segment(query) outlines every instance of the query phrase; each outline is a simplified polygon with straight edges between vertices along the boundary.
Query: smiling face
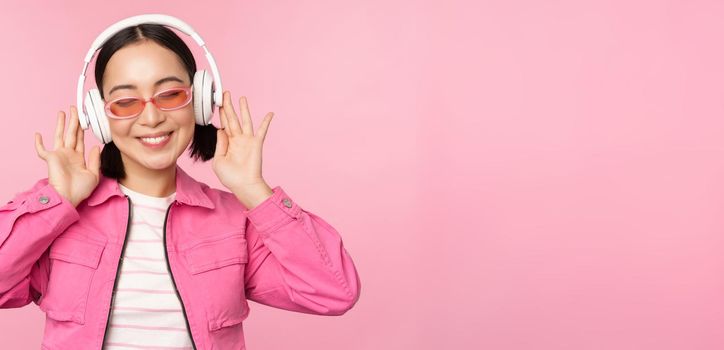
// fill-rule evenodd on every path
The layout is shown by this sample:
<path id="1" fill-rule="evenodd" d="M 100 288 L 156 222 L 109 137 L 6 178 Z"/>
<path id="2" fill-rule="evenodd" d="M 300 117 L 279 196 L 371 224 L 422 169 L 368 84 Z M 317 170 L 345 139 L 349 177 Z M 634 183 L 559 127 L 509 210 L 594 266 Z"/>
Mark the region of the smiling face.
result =
<path id="1" fill-rule="evenodd" d="M 181 109 L 169 111 L 162 111 L 149 101 L 138 117 L 122 120 L 108 118 L 113 142 L 120 151 L 126 172 L 157 170 L 162 170 L 175 167 L 177 159 L 187 148 L 193 137 L 195 125 L 193 105 L 193 101 Z M 172 51 L 150 40 L 145 40 L 121 48 L 113 54 L 106 67 L 103 78 L 104 103 L 118 98 L 131 96 L 148 99 L 158 92 L 175 87 L 187 87 L 191 85 L 187 71 L 177 55 Z M 167 135 L 160 138 L 143 139 L 143 136 Z"/>

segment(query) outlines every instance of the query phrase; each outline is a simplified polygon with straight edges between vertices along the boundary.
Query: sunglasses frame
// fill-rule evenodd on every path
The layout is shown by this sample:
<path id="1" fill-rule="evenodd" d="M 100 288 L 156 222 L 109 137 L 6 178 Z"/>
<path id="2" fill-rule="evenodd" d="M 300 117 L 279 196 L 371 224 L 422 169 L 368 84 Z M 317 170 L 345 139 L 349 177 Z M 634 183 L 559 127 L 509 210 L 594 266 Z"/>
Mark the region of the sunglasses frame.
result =
<path id="1" fill-rule="evenodd" d="M 189 86 L 183 87 L 175 87 L 163 90 L 158 92 L 148 99 L 144 99 L 140 97 L 129 96 L 119 97 L 107 102 L 104 107 L 107 117 L 120 120 L 131 119 L 139 116 L 145 109 L 147 103 L 150 102 L 160 110 L 165 111 L 171 111 L 183 108 L 189 104 L 193 97 L 192 94 L 193 85 Z M 140 100 L 143 105 L 139 113 L 129 116 L 117 116 L 111 112 L 111 105 L 116 102 L 125 99 L 133 99 Z M 186 92 L 187 96 L 187 100 L 178 107 L 170 108 L 160 108 L 156 102 L 156 98 L 160 95 L 173 90 L 182 90 Z"/>

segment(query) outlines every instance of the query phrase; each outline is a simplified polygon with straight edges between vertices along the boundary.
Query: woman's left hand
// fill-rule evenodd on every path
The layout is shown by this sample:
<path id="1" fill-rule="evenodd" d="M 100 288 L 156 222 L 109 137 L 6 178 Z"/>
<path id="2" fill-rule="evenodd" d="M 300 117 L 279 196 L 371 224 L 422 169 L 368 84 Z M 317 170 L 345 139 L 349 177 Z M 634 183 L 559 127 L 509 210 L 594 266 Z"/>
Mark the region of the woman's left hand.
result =
<path id="1" fill-rule="evenodd" d="M 231 103 L 231 95 L 229 91 L 225 91 L 223 95 L 223 106 L 219 108 L 222 129 L 217 130 L 217 142 L 214 157 L 212 161 L 212 168 L 223 185 L 233 192 L 246 208 L 251 209 L 273 194 L 271 187 L 265 182 L 262 176 L 262 147 L 273 113 L 269 112 L 262 121 L 255 134 L 246 99 L 243 95 L 239 100 L 240 110 L 242 118 L 241 123 Z"/>

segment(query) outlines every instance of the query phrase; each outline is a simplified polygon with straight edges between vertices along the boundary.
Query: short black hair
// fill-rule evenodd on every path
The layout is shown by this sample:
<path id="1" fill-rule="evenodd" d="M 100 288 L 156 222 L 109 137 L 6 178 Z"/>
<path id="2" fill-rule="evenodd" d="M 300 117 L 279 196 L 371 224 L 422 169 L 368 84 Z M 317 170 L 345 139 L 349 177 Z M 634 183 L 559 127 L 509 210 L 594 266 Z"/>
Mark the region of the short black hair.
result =
<path id="1" fill-rule="evenodd" d="M 104 74 L 107 64 L 114 53 L 120 49 L 131 44 L 149 40 L 153 41 L 177 54 L 188 73 L 191 83 L 197 69 L 194 57 L 188 46 L 175 32 L 163 25 L 146 23 L 122 29 L 107 40 L 102 46 L 97 56 L 95 67 L 95 80 L 102 99 L 104 95 L 102 87 Z M 190 157 L 196 162 L 200 159 L 205 162 L 213 158 L 217 139 L 217 129 L 214 125 L 210 124 L 204 126 L 195 124 L 194 134 L 189 153 Z M 123 179 L 126 175 L 120 152 L 116 145 L 111 141 L 103 146 L 101 153 L 101 172 L 104 176 L 116 179 Z"/>

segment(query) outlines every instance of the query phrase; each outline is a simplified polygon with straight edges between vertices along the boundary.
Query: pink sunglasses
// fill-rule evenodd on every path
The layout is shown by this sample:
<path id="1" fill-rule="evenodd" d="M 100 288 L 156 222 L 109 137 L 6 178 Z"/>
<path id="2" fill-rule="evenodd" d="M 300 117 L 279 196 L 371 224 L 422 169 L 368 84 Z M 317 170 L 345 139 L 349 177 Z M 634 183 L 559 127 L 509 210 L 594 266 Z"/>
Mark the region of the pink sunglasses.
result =
<path id="1" fill-rule="evenodd" d="M 106 103 L 105 108 L 106 115 L 110 118 L 117 119 L 128 119 L 136 117 L 145 109 L 146 103 L 151 102 L 158 108 L 163 111 L 170 111 L 182 108 L 189 104 L 192 98 L 192 86 L 186 87 L 177 87 L 164 90 L 157 93 L 149 99 L 144 99 L 140 97 L 120 97 Z"/>

